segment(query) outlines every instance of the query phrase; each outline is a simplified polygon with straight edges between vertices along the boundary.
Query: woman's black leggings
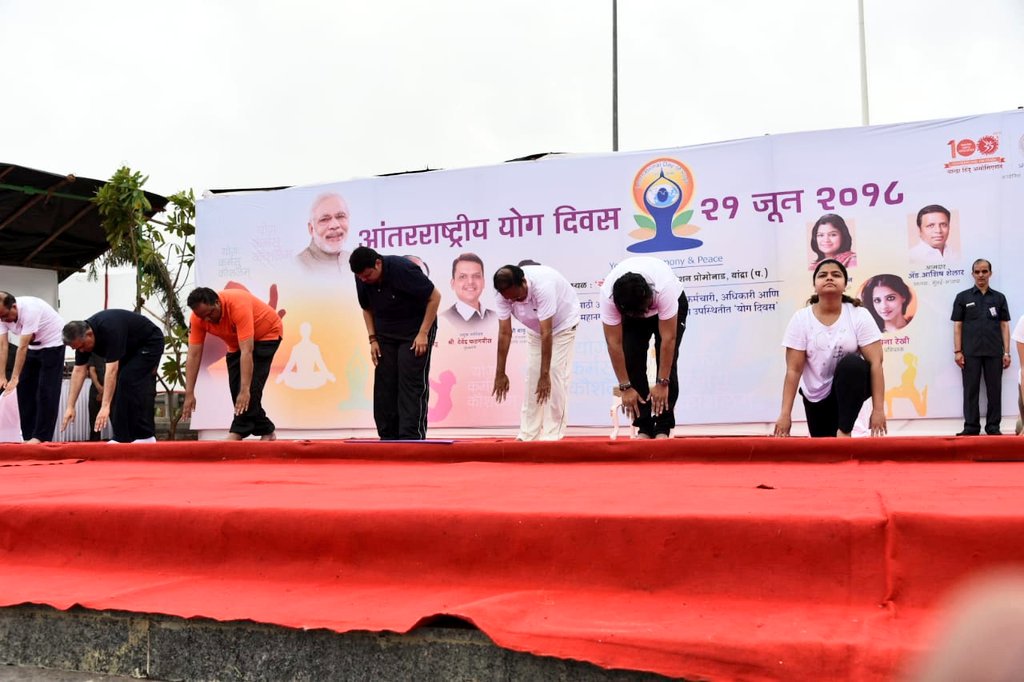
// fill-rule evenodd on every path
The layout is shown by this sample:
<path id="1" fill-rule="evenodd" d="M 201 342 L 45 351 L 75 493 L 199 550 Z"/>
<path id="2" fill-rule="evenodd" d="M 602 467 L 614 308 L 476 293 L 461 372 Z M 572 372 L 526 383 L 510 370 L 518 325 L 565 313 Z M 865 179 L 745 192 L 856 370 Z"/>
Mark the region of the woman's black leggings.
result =
<path id="1" fill-rule="evenodd" d="M 835 437 L 838 431 L 850 433 L 865 400 L 871 396 L 870 366 L 864 358 L 854 352 L 845 356 L 837 363 L 830 393 L 827 397 L 818 402 L 810 402 L 801 391 L 806 414 L 808 427 L 811 437 Z"/>

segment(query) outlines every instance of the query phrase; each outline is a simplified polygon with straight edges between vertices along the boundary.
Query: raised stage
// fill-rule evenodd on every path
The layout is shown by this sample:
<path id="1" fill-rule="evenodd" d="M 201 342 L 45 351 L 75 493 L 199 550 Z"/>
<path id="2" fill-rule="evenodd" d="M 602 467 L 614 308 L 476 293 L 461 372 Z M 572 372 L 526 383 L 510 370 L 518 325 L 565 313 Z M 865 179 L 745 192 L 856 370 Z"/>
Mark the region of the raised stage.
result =
<path id="1" fill-rule="evenodd" d="M 489 440 L 400 444 L 338 441 L 198 442 L 123 446 L 93 443 L 0 446 L 0 607 L 25 603 L 268 623 L 296 628 L 406 632 L 442 614 L 466 620 L 505 648 L 696 680 L 890 680 L 921 650 L 944 593 L 965 578 L 988 568 L 1024 563 L 1024 464 L 1024 439 L 1007 437 L 850 439 L 678 438 L 659 442 L 572 438 L 555 444 Z"/>

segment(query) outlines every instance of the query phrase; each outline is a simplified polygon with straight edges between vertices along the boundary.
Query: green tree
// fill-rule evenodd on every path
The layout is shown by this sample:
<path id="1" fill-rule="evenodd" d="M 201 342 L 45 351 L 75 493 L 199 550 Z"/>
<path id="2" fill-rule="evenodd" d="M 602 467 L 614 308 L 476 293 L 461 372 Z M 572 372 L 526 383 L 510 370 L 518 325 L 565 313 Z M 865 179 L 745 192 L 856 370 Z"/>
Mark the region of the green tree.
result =
<path id="1" fill-rule="evenodd" d="M 165 338 L 165 356 L 158 377 L 170 407 L 170 438 L 174 440 L 181 413 L 174 399 L 174 388 L 184 385 L 184 366 L 188 344 L 188 325 L 180 300 L 184 288 L 189 282 L 195 254 L 195 199 L 192 190 L 180 192 L 169 197 L 169 202 L 161 218 L 149 217 L 152 207 L 143 189 L 148 177 L 122 166 L 98 191 L 93 201 L 97 205 L 110 250 L 100 261 L 105 266 L 134 266 L 136 274 L 135 312 L 146 312 L 163 323 Z M 144 306 L 151 298 L 158 302 L 160 310 L 151 310 Z"/>

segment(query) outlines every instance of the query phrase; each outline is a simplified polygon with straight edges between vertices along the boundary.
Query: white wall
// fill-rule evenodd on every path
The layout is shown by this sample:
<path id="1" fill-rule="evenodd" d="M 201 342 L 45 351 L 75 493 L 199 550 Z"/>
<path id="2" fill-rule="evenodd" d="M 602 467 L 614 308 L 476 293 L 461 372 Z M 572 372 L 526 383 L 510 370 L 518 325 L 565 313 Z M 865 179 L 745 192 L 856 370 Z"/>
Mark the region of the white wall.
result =
<path id="1" fill-rule="evenodd" d="M 33 296 L 43 299 L 56 308 L 58 304 L 58 288 L 57 275 L 55 271 L 32 268 L 25 268 L 13 266 L 0 266 L 0 290 L 10 293 L 16 297 L 23 295 Z"/>
<path id="2" fill-rule="evenodd" d="M 59 312 L 65 320 L 82 320 L 105 308 L 120 308 L 130 310 L 134 310 L 135 288 L 135 272 L 129 268 L 115 268 L 105 274 L 101 266 L 96 280 L 89 280 L 87 272 L 75 273 L 60 284 L 60 303 Z"/>
<path id="3" fill-rule="evenodd" d="M 58 308 L 58 290 L 57 273 L 53 271 L 33 268 L 25 268 L 14 266 L 0 266 L 0 289 L 17 297 L 22 296 L 34 296 L 44 300 L 54 307 Z M 19 338 L 14 335 L 9 335 L 9 343 L 18 345 Z"/>

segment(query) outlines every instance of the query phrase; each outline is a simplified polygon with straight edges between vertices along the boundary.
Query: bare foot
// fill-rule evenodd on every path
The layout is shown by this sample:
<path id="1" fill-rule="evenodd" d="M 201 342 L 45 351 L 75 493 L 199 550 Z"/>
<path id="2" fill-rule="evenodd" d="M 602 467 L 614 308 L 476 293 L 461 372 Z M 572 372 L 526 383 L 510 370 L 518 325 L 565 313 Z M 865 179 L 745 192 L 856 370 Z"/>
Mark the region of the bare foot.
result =
<path id="1" fill-rule="evenodd" d="M 277 439 L 276 432 L 272 432 L 272 433 L 261 436 L 260 441 L 276 441 Z"/>
<path id="2" fill-rule="evenodd" d="M 659 433 L 655 435 L 655 439 L 669 439 L 671 435 L 664 433 Z"/>
<path id="3" fill-rule="evenodd" d="M 837 431 L 836 437 L 841 438 L 848 438 L 852 437 L 852 434 L 847 432 Z"/>
<path id="4" fill-rule="evenodd" d="M 242 435 L 230 432 L 229 432 L 228 436 L 227 434 L 226 440 L 233 441 L 237 441 L 242 440 Z"/>
<path id="5" fill-rule="evenodd" d="M 39 444 L 43 441 L 37 438 L 32 438 L 26 441 L 25 440 L 25 444 Z"/>

